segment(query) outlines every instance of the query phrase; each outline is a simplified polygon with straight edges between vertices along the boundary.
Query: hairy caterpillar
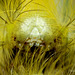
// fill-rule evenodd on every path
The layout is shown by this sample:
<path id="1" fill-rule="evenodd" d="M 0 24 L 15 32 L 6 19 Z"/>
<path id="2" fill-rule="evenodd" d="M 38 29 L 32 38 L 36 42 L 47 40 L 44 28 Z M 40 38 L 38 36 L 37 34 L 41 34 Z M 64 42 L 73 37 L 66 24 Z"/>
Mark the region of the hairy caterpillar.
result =
<path id="1" fill-rule="evenodd" d="M 61 75 L 59 74 L 66 75 L 74 75 L 75 73 L 75 36 L 74 38 L 75 32 L 74 26 L 75 22 L 75 9 L 74 0 L 35 0 L 0 0 L 0 74 L 3 75 Z"/>

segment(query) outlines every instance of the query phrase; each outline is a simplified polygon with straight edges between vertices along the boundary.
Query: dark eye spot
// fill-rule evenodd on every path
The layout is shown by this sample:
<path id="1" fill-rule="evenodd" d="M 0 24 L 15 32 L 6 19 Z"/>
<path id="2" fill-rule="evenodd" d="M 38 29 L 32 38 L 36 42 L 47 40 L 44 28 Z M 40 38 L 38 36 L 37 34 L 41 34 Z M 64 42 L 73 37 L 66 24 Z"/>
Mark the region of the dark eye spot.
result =
<path id="1" fill-rule="evenodd" d="M 46 52 L 45 57 L 45 58 L 49 58 L 51 55 L 55 53 L 56 49 L 54 46 L 52 49 Z"/>
<path id="2" fill-rule="evenodd" d="M 56 43 L 56 39 L 54 39 L 54 43 Z"/>
<path id="3" fill-rule="evenodd" d="M 14 37 L 14 41 L 16 41 L 16 37 Z"/>
<path id="4" fill-rule="evenodd" d="M 13 53 L 12 57 L 13 55 L 13 57 L 14 59 L 19 50 L 19 47 L 18 49 L 15 45 L 12 49 Z"/>

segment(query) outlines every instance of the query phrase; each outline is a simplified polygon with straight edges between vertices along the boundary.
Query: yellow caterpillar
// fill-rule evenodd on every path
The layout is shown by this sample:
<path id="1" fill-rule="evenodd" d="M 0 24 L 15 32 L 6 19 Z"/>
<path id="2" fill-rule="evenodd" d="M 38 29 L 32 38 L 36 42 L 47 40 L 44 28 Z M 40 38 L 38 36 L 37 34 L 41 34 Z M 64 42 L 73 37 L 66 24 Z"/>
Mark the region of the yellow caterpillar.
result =
<path id="1" fill-rule="evenodd" d="M 0 75 L 75 75 L 75 0 L 0 0 Z"/>

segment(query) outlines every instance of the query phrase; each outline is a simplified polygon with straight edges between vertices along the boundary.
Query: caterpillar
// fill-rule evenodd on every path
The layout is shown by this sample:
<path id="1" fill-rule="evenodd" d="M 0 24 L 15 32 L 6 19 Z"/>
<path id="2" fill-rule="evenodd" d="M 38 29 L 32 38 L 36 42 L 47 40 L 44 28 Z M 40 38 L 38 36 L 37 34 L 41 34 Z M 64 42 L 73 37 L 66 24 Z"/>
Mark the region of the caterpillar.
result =
<path id="1" fill-rule="evenodd" d="M 75 3 L 74 5 L 75 1 L 73 0 L 0 0 L 0 75 L 61 75 L 75 75 L 75 37 Z"/>

